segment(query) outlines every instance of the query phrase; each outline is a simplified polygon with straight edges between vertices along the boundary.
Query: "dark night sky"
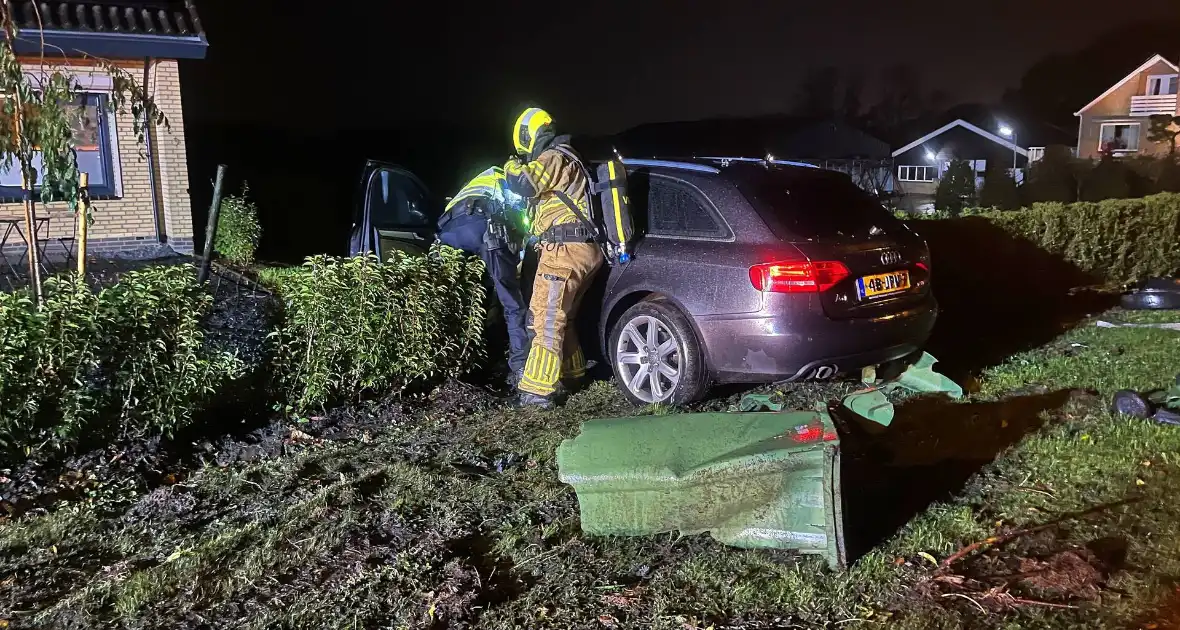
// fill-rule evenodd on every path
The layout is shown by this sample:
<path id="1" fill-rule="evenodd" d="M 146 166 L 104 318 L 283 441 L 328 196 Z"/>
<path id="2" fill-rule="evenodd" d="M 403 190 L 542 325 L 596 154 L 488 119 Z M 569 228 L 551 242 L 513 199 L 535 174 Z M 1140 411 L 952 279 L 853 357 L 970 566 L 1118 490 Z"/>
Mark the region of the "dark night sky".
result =
<path id="1" fill-rule="evenodd" d="M 926 88 L 946 90 L 952 101 L 994 101 L 1034 62 L 1051 53 L 1071 52 L 1113 27 L 1152 16 L 1180 18 L 1180 0 L 1137 0 L 1132 11 L 1120 11 L 1121 2 L 1093 0 L 991 0 L 969 3 L 940 0 L 830 0 L 812 3 L 783 0 L 727 0 L 719 2 L 648 0 L 537 3 L 436 1 L 407 9 L 410 3 L 289 0 L 196 0 L 210 43 L 209 58 L 183 66 L 187 118 L 195 122 L 273 122 L 286 126 L 401 128 L 439 122 L 464 126 L 508 125 L 520 106 L 533 101 L 549 109 L 564 128 L 589 133 L 610 132 L 638 123 L 789 111 L 806 68 L 828 65 L 865 72 L 871 85 L 880 68 L 905 61 L 921 73 Z M 624 62 L 622 74 L 602 64 L 608 53 Z"/>

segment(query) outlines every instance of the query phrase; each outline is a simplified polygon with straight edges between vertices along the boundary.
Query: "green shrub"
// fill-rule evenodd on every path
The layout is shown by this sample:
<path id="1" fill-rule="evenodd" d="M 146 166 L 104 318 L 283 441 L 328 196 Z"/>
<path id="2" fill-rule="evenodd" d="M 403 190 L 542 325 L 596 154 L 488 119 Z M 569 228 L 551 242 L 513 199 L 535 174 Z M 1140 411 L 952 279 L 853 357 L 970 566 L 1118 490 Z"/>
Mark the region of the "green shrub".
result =
<path id="1" fill-rule="evenodd" d="M 947 212 L 952 216 L 958 216 L 963 208 L 976 205 L 976 175 L 970 163 L 960 159 L 954 159 L 949 164 L 936 189 L 935 198 L 935 208 L 939 211 Z"/>
<path id="2" fill-rule="evenodd" d="M 1026 204 L 1038 202 L 1058 202 L 1069 203 L 1077 200 L 1079 181 L 1083 165 L 1088 163 L 1073 158 L 1068 148 L 1057 146 L 1046 147 L 1044 157 L 1031 165 L 1026 183 L 1019 189 Z"/>
<path id="3" fill-rule="evenodd" d="M 339 258 L 324 256 L 310 257 L 297 273 L 283 273 L 280 291 L 285 305 L 283 322 L 276 334 L 279 374 L 292 405 L 301 410 L 321 408 L 332 403 L 370 393 L 395 392 L 432 378 L 457 375 L 469 369 L 483 354 L 484 289 L 482 261 L 445 246 L 434 245 L 427 256 L 412 256 L 397 252 L 383 264 L 374 257 Z"/>
<path id="4" fill-rule="evenodd" d="M 258 220 L 256 204 L 248 198 L 249 188 L 244 182 L 240 195 L 226 197 L 221 201 L 216 234 L 214 241 L 214 249 L 230 262 L 239 266 L 247 266 L 253 263 L 261 235 L 261 228 Z"/>
<path id="5" fill-rule="evenodd" d="M 1081 195 L 1081 201 L 1101 201 L 1111 199 L 1123 199 L 1129 197 L 1131 192 L 1130 177 L 1133 172 L 1130 166 L 1124 161 L 1108 156 L 1103 156 L 1100 160 L 1085 176 L 1082 182 Z"/>
<path id="6" fill-rule="evenodd" d="M 1032 242 L 1042 250 L 1059 256 L 1084 271 L 1111 284 L 1131 283 L 1148 277 L 1166 276 L 1180 270 L 1180 194 L 1162 193 L 1137 199 L 1115 199 L 1098 202 L 1056 203 L 1038 203 L 1016 212 L 980 212 L 965 209 L 964 214 L 976 214 L 1012 235 Z"/>
<path id="7" fill-rule="evenodd" d="M 993 160 L 989 162 L 984 175 L 984 181 L 979 196 L 979 202 L 981 206 L 994 208 L 1000 210 L 1011 210 L 1020 207 L 1019 192 L 1015 181 L 1006 167 Z"/>
<path id="8" fill-rule="evenodd" d="M 284 283 L 289 279 L 305 272 L 304 267 L 291 267 L 266 266 L 255 269 L 258 281 L 264 286 L 276 292 L 281 293 Z"/>
<path id="9" fill-rule="evenodd" d="M 36 309 L 27 291 L 0 295 L 0 444 L 9 449 L 47 444 L 64 448 L 82 441 L 99 443 L 121 438 L 149 435 L 169 435 L 186 424 L 219 385 L 237 374 L 240 362 L 230 355 L 206 351 L 200 322 L 211 303 L 211 296 L 198 285 L 191 266 L 163 266 L 127 273 L 114 285 L 97 293 L 75 277 L 47 279 L 43 307 Z"/>

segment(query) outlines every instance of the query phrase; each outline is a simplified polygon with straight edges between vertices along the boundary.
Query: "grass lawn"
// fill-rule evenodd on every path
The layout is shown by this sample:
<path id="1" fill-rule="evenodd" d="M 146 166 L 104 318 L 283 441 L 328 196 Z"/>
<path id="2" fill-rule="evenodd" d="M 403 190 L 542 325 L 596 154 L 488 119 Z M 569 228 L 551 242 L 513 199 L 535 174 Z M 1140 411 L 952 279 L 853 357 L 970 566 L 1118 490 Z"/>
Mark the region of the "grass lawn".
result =
<path id="1" fill-rule="evenodd" d="M 1089 322 L 1044 347 L 1019 355 L 981 375 L 966 403 L 919 399 L 905 401 L 890 429 L 845 440 L 848 464 L 844 484 L 849 551 L 865 551 L 845 572 L 828 571 L 819 560 L 781 552 L 734 550 L 703 536 L 600 539 L 580 535 L 576 496 L 557 480 L 554 448 L 588 418 L 636 413 L 608 383 L 598 383 L 553 412 L 505 410 L 483 392 L 452 383 L 426 402 L 387 401 L 356 411 L 340 411 L 349 429 L 319 440 L 318 420 L 296 425 L 280 457 L 192 471 L 145 494 L 117 485 L 99 485 L 80 499 L 0 525 L 0 595 L 10 627 L 329 628 L 623 628 L 900 627 L 911 628 L 1176 627 L 1180 622 L 1176 579 L 1180 564 L 1180 428 L 1110 416 L 1104 409 L 1116 389 L 1166 386 L 1180 369 L 1180 332 L 1148 329 L 1099 329 Z M 793 405 L 839 395 L 850 385 L 798 386 L 784 391 Z M 940 569 L 939 565 L 970 543 L 1052 522 L 1043 528 L 982 548 Z M 1107 313 L 1104 319 L 1160 321 L 1160 314 Z"/>

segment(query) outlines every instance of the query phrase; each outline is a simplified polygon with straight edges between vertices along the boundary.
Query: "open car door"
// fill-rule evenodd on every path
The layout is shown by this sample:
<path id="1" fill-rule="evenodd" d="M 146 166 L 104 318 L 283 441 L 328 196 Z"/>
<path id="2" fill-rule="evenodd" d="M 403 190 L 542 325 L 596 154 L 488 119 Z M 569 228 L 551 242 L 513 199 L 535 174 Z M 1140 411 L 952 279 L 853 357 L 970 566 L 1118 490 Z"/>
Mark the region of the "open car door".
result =
<path id="1" fill-rule="evenodd" d="M 387 260 L 396 249 L 412 254 L 425 254 L 434 240 L 441 206 L 418 177 L 409 171 L 396 165 L 370 160 L 366 164 L 359 185 L 348 254 L 352 257 L 367 252 L 376 254 L 381 260 Z"/>

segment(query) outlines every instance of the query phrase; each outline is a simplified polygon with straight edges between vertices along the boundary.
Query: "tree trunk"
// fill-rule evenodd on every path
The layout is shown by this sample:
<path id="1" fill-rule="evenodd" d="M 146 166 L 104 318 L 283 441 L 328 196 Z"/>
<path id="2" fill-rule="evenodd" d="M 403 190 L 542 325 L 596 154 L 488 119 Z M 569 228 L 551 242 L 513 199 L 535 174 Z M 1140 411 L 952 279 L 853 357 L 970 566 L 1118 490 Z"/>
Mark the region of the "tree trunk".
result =
<path id="1" fill-rule="evenodd" d="M 22 190 L 22 195 L 25 213 L 26 233 L 29 273 L 28 277 L 38 306 L 42 304 L 42 282 L 39 265 L 40 257 L 38 238 L 36 227 L 36 213 L 32 194 L 34 183 L 32 168 L 24 154 L 23 138 L 25 133 L 23 117 L 23 101 L 18 87 L 14 92 L 14 117 L 18 141 L 21 145 L 20 150 L 20 158 Z"/>

